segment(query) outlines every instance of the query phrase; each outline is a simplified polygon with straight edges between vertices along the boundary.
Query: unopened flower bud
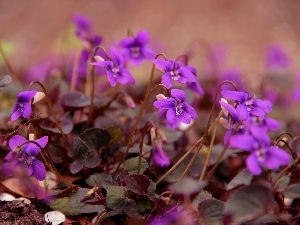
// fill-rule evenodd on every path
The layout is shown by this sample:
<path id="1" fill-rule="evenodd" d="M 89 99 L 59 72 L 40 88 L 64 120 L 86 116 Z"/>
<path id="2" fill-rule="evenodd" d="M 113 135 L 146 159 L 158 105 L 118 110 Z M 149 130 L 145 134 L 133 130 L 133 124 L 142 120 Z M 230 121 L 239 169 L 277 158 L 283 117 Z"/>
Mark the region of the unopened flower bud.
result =
<path id="1" fill-rule="evenodd" d="M 31 141 L 35 140 L 35 137 L 34 133 L 30 133 L 29 136 L 29 140 Z"/>
<path id="2" fill-rule="evenodd" d="M 167 97 L 162 94 L 158 94 L 157 96 L 156 94 L 156 99 L 159 100 L 167 99 Z"/>
<path id="3" fill-rule="evenodd" d="M 94 60 L 98 62 L 104 61 L 104 58 L 100 57 L 102 56 L 97 55 L 95 57 L 94 55 Z"/>
<path id="4" fill-rule="evenodd" d="M 32 104 L 34 104 L 39 101 L 43 99 L 45 96 L 46 95 L 42 92 L 37 92 L 33 98 Z"/>
<path id="5" fill-rule="evenodd" d="M 131 96 L 130 96 L 126 94 L 124 96 L 124 100 L 129 107 L 131 108 L 135 108 L 136 106 L 134 101 Z"/>

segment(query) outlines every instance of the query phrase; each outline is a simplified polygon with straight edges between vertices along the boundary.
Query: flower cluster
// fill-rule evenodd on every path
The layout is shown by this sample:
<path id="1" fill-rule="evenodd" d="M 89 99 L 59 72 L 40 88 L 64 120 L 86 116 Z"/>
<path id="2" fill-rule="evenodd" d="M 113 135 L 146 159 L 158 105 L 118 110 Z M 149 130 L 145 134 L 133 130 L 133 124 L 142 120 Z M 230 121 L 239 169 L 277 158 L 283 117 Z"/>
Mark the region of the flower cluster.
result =
<path id="1" fill-rule="evenodd" d="M 40 153 L 41 149 L 47 145 L 48 141 L 48 136 L 43 137 L 35 140 L 28 141 L 23 137 L 19 135 L 14 135 L 9 141 L 9 147 L 12 149 L 4 159 L 4 163 L 2 169 L 2 173 L 6 176 L 13 176 L 15 172 L 18 169 L 24 170 L 28 176 L 34 176 L 38 180 L 44 180 L 46 175 L 46 170 L 44 164 L 39 160 L 35 157 Z"/>
<path id="2" fill-rule="evenodd" d="M 259 175 L 262 171 L 261 167 L 266 167 L 274 170 L 279 168 L 279 166 L 286 165 L 290 162 L 290 156 L 283 150 L 274 146 L 270 146 L 270 139 L 267 133 L 270 130 L 275 130 L 279 129 L 279 123 L 274 119 L 267 117 L 266 114 L 272 112 L 272 106 L 271 101 L 254 98 L 251 94 L 244 92 L 223 90 L 222 92 L 223 98 L 220 103 L 228 119 L 227 123 L 228 129 L 224 137 L 224 145 L 226 146 L 239 148 L 250 152 L 246 162 L 248 170 L 255 175 Z M 235 101 L 230 105 L 227 100 Z"/>
<path id="3" fill-rule="evenodd" d="M 180 122 L 187 124 L 189 124 L 190 123 L 192 119 L 196 119 L 198 117 L 197 113 L 193 107 L 187 103 L 185 101 L 186 96 L 184 92 L 184 91 L 177 89 L 172 89 L 171 92 L 171 96 L 169 97 L 164 97 L 159 96 L 163 99 L 159 99 L 155 101 L 153 105 L 157 108 L 159 109 L 159 113 L 162 115 L 166 115 L 167 120 L 168 124 L 172 127 L 177 127 Z"/>

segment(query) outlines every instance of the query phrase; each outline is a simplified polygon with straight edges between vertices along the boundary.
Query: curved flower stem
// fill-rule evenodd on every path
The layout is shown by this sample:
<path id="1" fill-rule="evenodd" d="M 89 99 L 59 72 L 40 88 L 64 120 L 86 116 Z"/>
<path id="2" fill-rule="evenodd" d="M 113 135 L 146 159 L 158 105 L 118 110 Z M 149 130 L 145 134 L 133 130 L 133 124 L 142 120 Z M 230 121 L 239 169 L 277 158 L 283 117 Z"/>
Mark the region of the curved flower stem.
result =
<path id="1" fill-rule="evenodd" d="M 180 58 L 184 58 L 184 61 L 185 65 L 188 65 L 188 55 L 186 54 L 183 54 L 179 55 L 176 59 L 177 62 Z"/>
<path id="2" fill-rule="evenodd" d="M 73 185 L 71 185 L 67 182 L 56 168 L 52 161 L 51 160 L 46 152 L 43 152 L 42 148 L 38 143 L 33 140 L 30 140 L 25 143 L 32 143 L 38 146 L 41 150 L 41 152 L 40 153 L 45 163 L 52 173 L 53 173 L 58 177 L 60 181 L 64 183 L 68 188 L 72 186 Z"/>
<path id="3" fill-rule="evenodd" d="M 157 182 L 156 180 L 156 184 L 160 183 L 163 179 L 177 167 L 182 161 L 185 158 L 190 154 L 196 145 L 200 144 L 199 148 L 201 148 L 203 144 L 206 140 L 211 127 L 211 123 L 213 116 L 217 100 L 219 94 L 221 90 L 221 88 L 224 84 L 228 83 L 230 84 L 237 90 L 236 86 L 232 81 L 224 80 L 219 86 L 215 95 L 214 101 L 213 104 L 207 125 L 205 131 L 203 135 L 192 147 L 170 170 L 168 170 L 166 174 L 164 174 Z M 217 121 L 216 120 L 215 125 L 219 122 Z M 192 164 L 189 163 L 189 168 Z M 193 160 L 192 158 L 191 162 Z"/>
<path id="4" fill-rule="evenodd" d="M 124 156 L 122 160 L 119 163 L 114 173 L 114 176 L 118 170 L 123 162 L 124 162 L 127 156 L 129 150 L 131 146 L 139 124 L 145 109 L 150 96 L 151 86 L 153 82 L 154 77 L 155 65 L 153 62 L 150 78 L 146 91 L 143 103 L 137 118 L 131 134 L 127 144 L 127 148 L 124 154 Z M 155 58 L 156 60 L 159 56 L 163 56 L 166 60 L 166 56 L 164 54 L 160 53 Z"/>
<path id="5" fill-rule="evenodd" d="M 279 140 L 283 137 L 282 136 L 286 135 L 290 137 L 292 140 L 294 136 L 288 132 L 284 132 L 282 133 L 278 136 L 277 136 L 275 140 L 276 140 L 275 143 L 276 146 L 278 141 Z"/>
<path id="6" fill-rule="evenodd" d="M 150 93 L 152 93 L 156 88 L 161 87 L 167 92 L 169 98 L 170 96 L 170 92 L 168 88 L 164 85 L 163 84 L 159 84 L 155 86 L 150 90 Z"/>
<path id="7" fill-rule="evenodd" d="M 279 140 L 277 140 L 275 145 L 277 145 L 279 142 L 283 142 L 287 147 L 291 153 L 292 156 L 295 161 L 298 157 L 296 151 L 293 149 L 291 147 L 285 140 L 281 139 Z"/>
<path id="8" fill-rule="evenodd" d="M 179 179 L 179 181 L 183 179 L 183 178 L 186 174 L 196 159 L 196 158 L 203 146 L 204 142 L 202 140 L 200 144 L 198 147 L 197 151 L 195 152 L 193 157 L 190 161 L 186 168 Z M 218 126 L 219 118 L 221 117 L 222 113 L 222 111 L 221 111 L 219 116 L 216 120 L 214 124 L 214 125 L 211 130 L 214 129 L 214 131 L 212 139 L 210 148 L 207 154 L 206 160 L 204 166 L 205 169 L 208 164 L 208 161 L 206 166 L 206 161 L 210 160 L 209 159 L 210 154 L 212 145 L 214 141 L 216 131 Z M 202 171 L 206 172 L 204 170 L 204 169 Z"/>
<path id="9" fill-rule="evenodd" d="M 30 83 L 30 87 L 32 87 L 34 84 L 38 84 L 42 89 L 46 97 L 46 102 L 47 100 L 48 107 L 51 113 L 51 115 L 52 115 L 57 127 L 61 134 L 64 140 L 65 144 L 69 145 L 69 141 L 67 137 L 63 132 L 63 131 L 55 114 L 53 110 L 53 107 L 49 97 L 45 88 L 42 83 L 41 83 L 38 81 L 34 81 Z"/>
<path id="10" fill-rule="evenodd" d="M 63 177 L 56 168 L 52 161 L 49 158 L 48 154 L 43 152 L 42 150 L 40 153 L 45 163 L 52 173 L 53 173 L 58 177 L 60 181 L 64 183 L 68 188 L 72 186 L 72 185 L 69 184 Z"/>
<path id="11" fill-rule="evenodd" d="M 80 56 L 81 50 L 80 50 L 77 52 L 76 53 L 74 61 L 72 73 L 71 80 L 70 91 L 75 91 L 76 87 L 76 83 L 78 78 L 78 71 Z"/>
<path id="12" fill-rule="evenodd" d="M 93 65 L 91 71 L 91 99 L 89 111 L 88 121 L 90 124 L 93 118 L 94 102 L 95 83 L 95 65 Z M 97 46 L 95 50 L 93 56 L 92 62 L 95 62 L 94 56 L 95 57 L 99 49 L 103 51 L 106 57 L 108 58 L 107 54 L 105 50 L 102 46 Z"/>
<path id="13" fill-rule="evenodd" d="M 285 166 L 283 170 L 280 171 L 274 179 L 273 178 L 272 184 L 275 185 L 278 180 L 283 176 L 290 167 L 290 165 L 286 165 L 288 166 Z"/>

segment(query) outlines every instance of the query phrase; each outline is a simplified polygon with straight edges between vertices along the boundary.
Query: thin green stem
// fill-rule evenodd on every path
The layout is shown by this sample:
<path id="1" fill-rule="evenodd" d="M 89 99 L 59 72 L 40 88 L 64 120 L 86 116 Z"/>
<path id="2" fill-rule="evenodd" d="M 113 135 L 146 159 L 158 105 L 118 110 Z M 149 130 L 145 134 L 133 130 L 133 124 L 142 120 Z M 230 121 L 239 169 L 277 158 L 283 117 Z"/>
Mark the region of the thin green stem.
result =
<path id="1" fill-rule="evenodd" d="M 53 105 L 52 104 L 45 88 L 42 83 L 41 83 L 38 81 L 34 81 L 30 83 L 30 87 L 31 87 L 35 84 L 38 84 L 42 89 L 46 97 L 47 104 L 51 114 L 52 115 L 57 127 L 61 134 L 64 140 L 65 144 L 69 145 L 69 142 L 67 137 L 64 133 L 55 114 L 53 109 Z"/>
<path id="2" fill-rule="evenodd" d="M 60 181 L 64 183 L 68 188 L 72 186 L 72 185 L 69 184 L 63 177 L 56 168 L 53 163 L 49 158 L 48 154 L 42 151 L 40 153 L 45 163 L 52 173 L 53 173 L 58 177 Z"/>
<path id="3" fill-rule="evenodd" d="M 209 165 L 209 161 L 211 153 L 215 138 L 217 129 L 219 124 L 219 120 L 223 112 L 224 111 L 221 111 L 218 118 L 217 119 L 217 124 L 214 129 L 210 143 L 210 144 L 207 154 L 204 165 L 202 170 L 201 175 L 199 179 L 200 183 L 202 181 L 205 173 Z"/>
<path id="4" fill-rule="evenodd" d="M 91 100 L 90 104 L 89 113 L 88 121 L 90 124 L 93 118 L 94 102 L 95 83 L 95 65 L 93 65 L 91 71 L 91 87 L 92 85 L 91 90 L 92 88 L 91 93 Z M 98 48 L 97 46 L 94 52 L 92 61 L 95 62 L 95 59 L 94 59 L 97 54 L 97 53 L 99 49 L 103 51 L 108 59 L 107 54 L 105 50 L 102 46 L 98 46 Z"/>
<path id="5" fill-rule="evenodd" d="M 151 72 L 150 78 L 146 91 L 143 103 L 137 118 L 131 134 L 127 144 L 127 148 L 124 154 L 124 156 L 122 160 L 119 163 L 114 173 L 114 176 L 118 170 L 123 162 L 124 162 L 127 156 L 129 150 L 133 142 L 133 139 L 137 131 L 137 129 L 143 114 L 150 96 L 151 85 L 152 85 L 154 77 L 155 65 L 156 64 L 153 64 Z M 156 59 L 160 56 L 163 56 L 166 60 L 166 57 L 163 53 L 159 54 L 155 57 Z"/>
<path id="6" fill-rule="evenodd" d="M 211 123 L 216 105 L 217 99 L 223 85 L 227 83 L 231 84 L 235 89 L 236 90 L 237 90 L 236 85 L 231 81 L 226 80 L 222 82 L 221 83 L 218 88 L 216 93 L 215 96 L 212 108 L 211 107 L 211 111 L 208 122 L 206 127 L 205 132 L 203 135 L 197 142 L 199 144 L 201 139 L 202 144 L 203 142 L 204 144 L 206 140 L 209 132 L 210 132 Z M 192 148 L 171 168 L 171 169 L 159 179 L 156 183 L 157 184 L 161 182 L 165 177 L 175 169 L 179 164 L 178 162 L 180 162 L 184 159 L 182 159 L 184 156 L 184 158 L 192 152 L 193 148 Z M 217 123 L 216 121 L 215 125 Z M 190 163 L 189 164 L 191 167 Z M 175 168 L 173 168 L 174 166 Z M 176 164 L 176 167 L 175 166 Z"/>
<path id="7" fill-rule="evenodd" d="M 197 145 L 198 147 L 199 143 L 200 145 L 203 139 L 203 135 L 198 141 L 194 143 L 188 151 L 173 165 L 160 179 L 155 182 L 156 186 L 157 185 L 163 180 L 178 167 L 181 163 L 195 148 Z M 216 122 L 210 127 L 209 132 L 216 126 Z"/>
<path id="8" fill-rule="evenodd" d="M 145 123 L 147 124 L 145 125 L 142 133 L 142 137 L 139 148 L 139 153 L 138 168 L 138 174 L 140 174 L 141 164 L 142 160 L 143 148 L 144 142 L 144 138 L 147 132 L 149 125 L 149 123 Z"/>

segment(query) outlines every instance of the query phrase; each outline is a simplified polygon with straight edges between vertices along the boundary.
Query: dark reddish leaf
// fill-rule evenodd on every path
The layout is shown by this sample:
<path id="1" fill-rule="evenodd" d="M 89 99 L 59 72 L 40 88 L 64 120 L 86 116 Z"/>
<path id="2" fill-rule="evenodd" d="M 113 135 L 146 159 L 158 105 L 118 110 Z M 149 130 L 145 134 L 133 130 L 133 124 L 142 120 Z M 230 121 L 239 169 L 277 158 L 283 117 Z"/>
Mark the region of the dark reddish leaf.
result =
<path id="1" fill-rule="evenodd" d="M 154 189 L 154 187 L 151 188 L 150 185 L 154 186 L 153 182 L 146 176 L 144 175 L 133 174 L 131 175 L 126 176 L 124 180 L 127 188 L 131 191 L 135 193 L 146 195 L 149 193 L 149 188 Z"/>

